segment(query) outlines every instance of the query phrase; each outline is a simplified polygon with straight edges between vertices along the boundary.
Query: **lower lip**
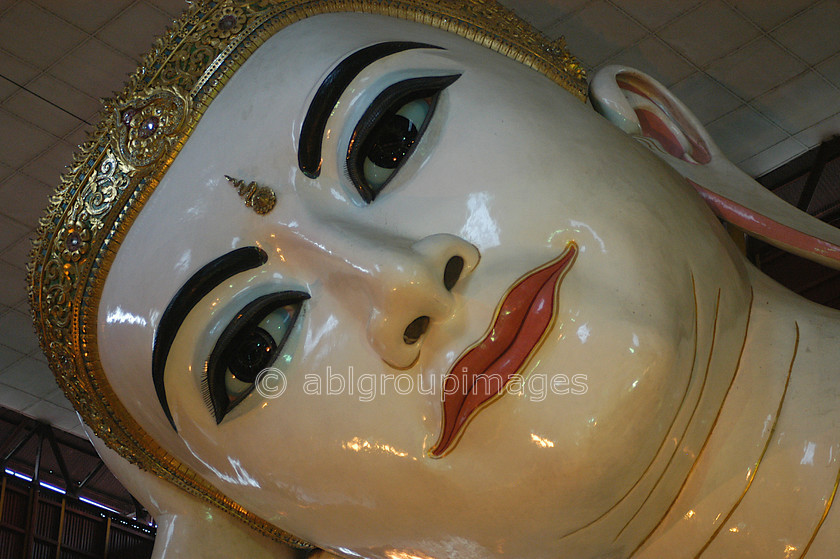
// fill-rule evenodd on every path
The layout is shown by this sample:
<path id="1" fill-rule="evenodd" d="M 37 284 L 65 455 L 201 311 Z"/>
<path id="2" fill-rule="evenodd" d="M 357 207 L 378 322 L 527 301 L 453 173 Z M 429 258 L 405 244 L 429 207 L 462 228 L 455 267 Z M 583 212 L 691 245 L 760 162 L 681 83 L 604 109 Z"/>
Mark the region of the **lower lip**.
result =
<path id="1" fill-rule="evenodd" d="M 462 355 L 451 368 L 444 381 L 443 402 L 443 424 L 440 438 L 430 452 L 431 457 L 439 458 L 451 451 L 460 439 L 467 425 L 477 414 L 500 396 L 509 382 L 525 368 L 533 355 L 541 345 L 554 322 L 556 294 L 563 278 L 574 263 L 579 249 L 574 242 L 570 242 L 561 255 L 517 280 L 508 290 L 496 310 L 493 322 L 485 335 Z"/>

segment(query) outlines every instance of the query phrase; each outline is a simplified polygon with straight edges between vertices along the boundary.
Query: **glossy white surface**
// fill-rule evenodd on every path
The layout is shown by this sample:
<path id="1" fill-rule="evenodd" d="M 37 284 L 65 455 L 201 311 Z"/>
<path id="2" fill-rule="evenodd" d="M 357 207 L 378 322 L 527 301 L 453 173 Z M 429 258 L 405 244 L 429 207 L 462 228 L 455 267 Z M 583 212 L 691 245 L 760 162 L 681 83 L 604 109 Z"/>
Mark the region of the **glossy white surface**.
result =
<path id="1" fill-rule="evenodd" d="M 87 435 L 110 471 L 117 477 L 136 499 L 143 503 L 158 525 L 152 559 L 190 559 L 200 557 L 206 559 L 222 558 L 233 559 L 292 559 L 299 556 L 299 552 L 285 545 L 257 535 L 242 523 L 212 506 L 202 502 L 160 479 L 132 465 L 98 439 L 90 430 L 86 429 Z"/>
<path id="2" fill-rule="evenodd" d="M 694 557 L 712 537 L 707 556 L 787 557 L 808 543 L 836 486 L 840 433 L 833 381 L 840 328 L 837 315 L 791 297 L 750 269 L 733 247 L 716 219 L 684 178 L 569 94 L 527 67 L 447 33 L 387 18 L 347 14 L 318 16 L 284 29 L 254 53 L 215 100 L 125 238 L 106 282 L 100 309 L 99 348 L 108 378 L 127 409 L 162 445 L 244 507 L 294 534 L 345 557 L 627 557 Z M 557 257 L 572 240 L 581 250 L 559 289 L 552 329 L 523 372 L 527 384 L 522 394 L 505 394 L 478 414 L 452 452 L 437 460 L 427 455 L 441 431 L 441 384 L 454 361 L 484 333 L 501 298 L 516 279 Z M 204 366 L 222 330 L 245 305 L 265 293 L 300 290 L 311 295 L 278 363 L 286 378 L 285 393 L 272 399 L 253 392 L 218 425 L 200 395 Z M 386 87 L 409 77 L 462 74 L 442 95 L 429 127 L 406 164 L 372 205 L 364 205 L 347 178 L 344 160 L 351 132 L 369 103 Z M 150 368 L 155 327 L 174 294 L 198 269 L 228 251 L 255 245 L 269 253 L 267 264 L 227 280 L 196 305 L 179 330 L 166 365 L 165 385 L 177 432 L 170 427 L 155 397 Z M 360 48 L 395 38 L 428 42 L 447 50 L 410 50 L 373 63 L 354 80 L 329 118 L 319 179 L 306 178 L 297 167 L 297 143 L 304 114 L 318 85 L 337 62 Z M 279 202 L 270 215 L 258 216 L 245 207 L 223 177 L 227 174 L 274 188 Z M 830 557 L 838 543 L 836 510 L 825 521 L 808 557 Z M 466 260 L 466 272 L 450 292 L 437 279 L 453 254 Z M 408 323 L 422 315 L 432 319 L 421 342 L 408 347 L 401 338 Z M 560 375 L 579 376 L 580 394 L 549 388 Z M 365 374 L 377 382 L 375 395 L 358 381 Z M 796 323 L 799 328 L 798 353 L 791 367 Z"/>

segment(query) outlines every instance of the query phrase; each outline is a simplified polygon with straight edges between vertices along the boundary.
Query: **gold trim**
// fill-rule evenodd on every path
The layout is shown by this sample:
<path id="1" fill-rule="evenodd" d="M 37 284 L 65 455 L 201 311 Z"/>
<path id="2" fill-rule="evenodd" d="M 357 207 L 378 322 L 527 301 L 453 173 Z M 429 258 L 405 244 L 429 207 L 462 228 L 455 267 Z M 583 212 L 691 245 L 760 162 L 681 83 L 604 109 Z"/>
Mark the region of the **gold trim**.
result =
<path id="1" fill-rule="evenodd" d="M 583 68 L 567 51 L 563 40 L 551 41 L 493 0 L 270 0 L 198 0 L 176 21 L 164 37 L 159 38 L 120 94 L 105 102 L 104 117 L 75 157 L 50 202 L 34 239 L 27 279 L 30 303 L 40 344 L 63 391 L 98 437 L 127 460 L 235 516 L 263 535 L 304 549 L 312 546 L 244 509 L 161 448 L 127 411 L 110 386 L 100 363 L 96 334 L 99 304 L 105 279 L 127 231 L 216 95 L 248 57 L 276 32 L 297 21 L 317 14 L 348 12 L 378 14 L 413 21 L 455 33 L 531 67 L 585 101 L 586 83 Z"/>
<path id="2" fill-rule="evenodd" d="M 838 472 L 832 492 L 828 499 L 823 513 L 812 535 L 804 549 L 799 559 L 804 559 L 810 548 L 817 536 L 830 511 L 837 493 L 840 482 L 840 470 Z"/>
<path id="3" fill-rule="evenodd" d="M 779 419 L 785 399 L 798 350 L 800 334 L 798 323 L 795 320 L 796 335 L 794 349 L 789 368 L 784 388 L 778 405 L 773 424 L 769 433 L 763 449 L 757 460 L 750 477 L 742 493 L 726 516 L 720 523 L 715 531 L 694 557 L 698 559 L 711 544 L 718 535 L 743 500 L 749 490 L 754 479 L 773 438 Z"/>
<path id="4" fill-rule="evenodd" d="M 702 446 L 698 452 L 695 460 L 671 503 L 660 521 L 627 557 L 633 557 L 636 552 L 640 550 L 643 546 L 654 533 L 664 519 L 667 518 L 679 498 L 687 483 L 698 464 L 701 456 L 705 450 L 711 437 L 714 432 L 726 401 L 740 369 L 748 337 L 752 314 L 754 299 L 754 290 L 751 286 L 750 291 L 750 298 L 748 314 L 744 332 L 744 337 L 738 359 L 732 377 L 725 393 L 723 397 L 721 405 L 709 430 L 709 432 Z"/>
<path id="5" fill-rule="evenodd" d="M 571 536 L 591 526 L 604 518 L 618 507 L 638 486 L 648 473 L 656 461 L 665 448 L 668 441 L 672 439 L 671 434 L 679 416 L 679 412 L 686 400 L 696 373 L 697 367 L 696 368 L 699 328 L 699 316 L 696 287 L 695 279 L 692 272 L 690 276 L 692 284 L 694 303 L 694 323 L 693 338 L 694 344 L 692 360 L 692 367 L 684 392 L 673 420 L 667 432 L 656 453 L 651 461 L 635 483 L 627 490 L 623 496 L 619 499 L 607 510 L 598 517 L 584 525 L 569 532 L 560 537 L 561 540 Z M 679 448 L 679 440 L 674 448 Z M 670 464 L 670 459 L 665 468 Z"/>
<path id="6" fill-rule="evenodd" d="M 822 515 L 802 553 L 799 559 L 804 559 L 816 538 L 831 509 L 838 490 L 838 486 L 840 486 L 840 470 L 839 470 L 830 496 L 827 501 Z M 797 325 L 797 343 L 798 341 L 798 323 Z"/>
<path id="7" fill-rule="evenodd" d="M 716 300 L 715 314 L 713 323 L 712 336 L 707 363 L 698 398 L 679 440 L 679 444 L 676 445 L 668 462 L 646 497 L 639 507 L 613 539 L 613 543 L 620 537 L 642 510 L 658 486 L 679 451 L 680 446 L 692 424 L 695 415 L 700 406 L 707 382 L 713 356 L 717 332 L 717 328 L 719 316 L 721 293 L 721 289 L 718 289 Z M 665 518 L 678 497 L 678 496 L 687 481 L 684 481 L 671 504 L 661 518 Z M 689 478 L 690 474 L 697 462 L 696 458 L 685 479 Z M 702 446 L 696 457 L 698 457 L 703 448 Z M 728 388 L 723 400 L 728 393 Z M 705 441 L 708 442 L 708 434 Z M 642 543 L 648 539 L 646 537 Z M 733 381 L 735 376 L 733 372 Z M 708 432 L 711 433 L 711 427 Z M 731 387 L 732 381 L 729 382 Z"/>

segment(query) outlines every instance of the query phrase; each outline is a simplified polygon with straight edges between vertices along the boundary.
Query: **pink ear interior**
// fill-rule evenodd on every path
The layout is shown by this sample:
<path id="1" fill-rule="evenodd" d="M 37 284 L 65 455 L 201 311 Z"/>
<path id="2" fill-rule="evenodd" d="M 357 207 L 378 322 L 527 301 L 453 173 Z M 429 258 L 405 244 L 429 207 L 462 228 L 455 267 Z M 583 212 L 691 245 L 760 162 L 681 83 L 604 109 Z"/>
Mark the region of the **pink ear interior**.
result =
<path id="1" fill-rule="evenodd" d="M 692 164 L 708 164 L 711 160 L 710 152 L 700 133 L 695 128 L 685 117 L 682 110 L 675 106 L 669 97 L 653 83 L 631 73 L 621 73 L 616 76 L 616 82 L 619 88 L 636 94 L 650 101 L 662 110 L 679 128 L 691 146 L 690 152 L 686 153 L 680 142 L 662 119 L 653 112 L 640 108 L 633 109 L 639 121 L 644 135 L 657 141 L 669 154 Z"/>
<path id="2" fill-rule="evenodd" d="M 656 140 L 670 155 L 688 162 L 689 160 L 686 153 L 679 141 L 673 133 L 662 120 L 659 116 L 649 110 L 637 108 L 634 110 L 639 122 L 644 136 Z"/>

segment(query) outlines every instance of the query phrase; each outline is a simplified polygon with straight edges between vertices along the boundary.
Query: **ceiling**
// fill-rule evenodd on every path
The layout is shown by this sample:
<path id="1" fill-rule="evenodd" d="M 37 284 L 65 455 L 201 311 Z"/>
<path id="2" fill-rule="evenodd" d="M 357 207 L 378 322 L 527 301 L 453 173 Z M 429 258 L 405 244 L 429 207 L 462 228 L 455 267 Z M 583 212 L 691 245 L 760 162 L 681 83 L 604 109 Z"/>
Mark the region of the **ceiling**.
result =
<path id="1" fill-rule="evenodd" d="M 697 115 L 731 160 L 752 176 L 762 175 L 813 148 L 840 128 L 840 0 L 506 0 L 502 1 L 553 38 L 564 34 L 571 50 L 591 72 L 607 64 L 623 63 L 647 72 L 673 90 Z M 30 239 L 51 189 L 57 185 L 60 173 L 97 118 L 98 99 L 118 90 L 153 40 L 184 7 L 184 0 L 0 0 L 0 404 L 48 422 L 61 429 L 83 434 L 72 408 L 55 384 L 32 330 L 23 284 Z"/>

